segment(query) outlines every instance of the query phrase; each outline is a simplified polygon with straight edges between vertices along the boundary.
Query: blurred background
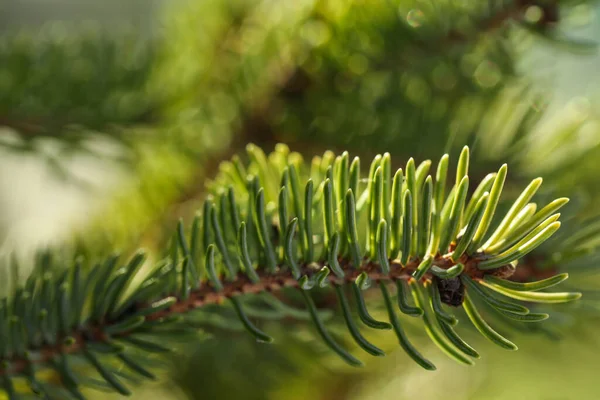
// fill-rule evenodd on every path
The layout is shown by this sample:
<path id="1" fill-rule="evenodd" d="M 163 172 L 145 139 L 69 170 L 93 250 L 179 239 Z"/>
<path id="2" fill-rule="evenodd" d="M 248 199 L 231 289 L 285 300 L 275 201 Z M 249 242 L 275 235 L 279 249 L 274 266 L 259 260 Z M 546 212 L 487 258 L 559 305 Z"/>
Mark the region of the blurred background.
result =
<path id="1" fill-rule="evenodd" d="M 309 158 L 328 149 L 369 157 L 388 151 L 399 167 L 409 158 L 437 160 L 445 151 L 455 157 L 465 143 L 472 147 L 472 175 L 476 182 L 505 162 L 509 162 L 509 196 L 532 177 L 544 176 L 545 196 L 569 196 L 572 200 L 564 215 L 562 240 L 578 232 L 600 213 L 600 56 L 594 43 L 600 40 L 600 7 L 594 1 L 518 0 L 488 1 L 462 0 L 109 0 L 1 0 L 0 5 L 0 258 L 15 253 L 25 260 L 41 248 L 58 247 L 93 257 L 117 249 L 128 253 L 139 247 L 159 253 L 178 218 L 192 216 L 205 196 L 205 183 L 217 174 L 219 162 L 243 150 L 252 141 L 268 152 L 280 141 Z M 595 228 L 577 244 L 577 257 L 555 242 L 539 252 L 556 268 L 571 272 L 570 286 L 587 294 L 581 304 L 558 308 L 544 329 L 505 329 L 521 348 L 517 353 L 504 353 L 468 329 L 465 335 L 483 355 L 474 368 L 459 365 L 441 355 L 415 326 L 415 342 L 439 367 L 435 373 L 423 371 L 398 349 L 393 335 L 374 333 L 371 337 L 391 354 L 386 359 L 371 359 L 363 370 L 345 368 L 314 337 L 311 329 L 300 321 L 265 322 L 278 341 L 274 346 L 256 343 L 243 332 L 230 332 L 186 345 L 185 356 L 168 360 L 161 382 L 141 384 L 133 397 L 153 399 L 312 399 L 335 400 L 397 399 L 590 399 L 598 397 L 597 368 L 599 314 L 598 277 L 593 274 L 599 235 Z M 28 275 L 27 263 L 21 263 L 22 276 Z M 117 397 L 101 393 L 96 398 Z"/>

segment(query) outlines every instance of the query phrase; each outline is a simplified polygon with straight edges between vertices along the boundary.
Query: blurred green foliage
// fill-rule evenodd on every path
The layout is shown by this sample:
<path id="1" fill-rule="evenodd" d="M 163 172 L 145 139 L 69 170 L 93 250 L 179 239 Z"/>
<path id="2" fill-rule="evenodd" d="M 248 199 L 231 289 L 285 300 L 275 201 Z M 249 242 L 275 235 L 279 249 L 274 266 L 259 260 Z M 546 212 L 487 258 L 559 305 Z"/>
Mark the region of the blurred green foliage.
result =
<path id="1" fill-rule="evenodd" d="M 154 111 L 159 105 L 155 99 L 147 95 L 145 88 L 152 69 L 154 58 L 154 50 L 134 32 L 124 32 L 116 38 L 91 27 L 80 29 L 74 34 L 66 27 L 56 23 L 49 24 L 36 32 L 24 32 L 8 33 L 0 37 L 0 115 L 2 124 L 17 129 L 25 139 L 43 136 L 63 137 L 71 129 L 101 130 L 108 135 L 112 133 L 115 138 L 121 137 L 112 130 L 134 124 L 151 123 Z"/>

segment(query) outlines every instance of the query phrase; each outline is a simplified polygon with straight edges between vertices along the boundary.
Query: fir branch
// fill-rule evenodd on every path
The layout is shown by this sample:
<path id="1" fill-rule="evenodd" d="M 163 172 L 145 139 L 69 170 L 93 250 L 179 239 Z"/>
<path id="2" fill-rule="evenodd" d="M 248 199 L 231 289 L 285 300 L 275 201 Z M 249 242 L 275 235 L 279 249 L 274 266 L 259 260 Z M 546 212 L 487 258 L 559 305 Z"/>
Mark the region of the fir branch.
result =
<path id="1" fill-rule="evenodd" d="M 548 315 L 535 313 L 513 300 L 544 303 L 569 302 L 581 297 L 579 293 L 544 293 L 540 291 L 567 278 L 563 275 L 533 284 L 520 285 L 504 280 L 514 273 L 518 260 L 550 237 L 559 226 L 555 215 L 522 213 L 541 182 L 536 179 L 523 191 L 497 227 L 491 224 L 507 170 L 503 165 L 491 185 L 491 192 L 477 189 L 467 202 L 469 151 L 465 146 L 458 161 L 455 184 L 446 196 L 447 155 L 443 157 L 435 180 L 427 174 L 432 163 L 408 161 L 405 174 L 399 170 L 392 177 L 390 154 L 376 157 L 371 165 L 367 188 L 362 190 L 358 157 L 351 163 L 347 152 L 336 157 L 330 152 L 314 158 L 308 169 L 299 156 L 280 144 L 269 157 L 256 146 L 248 145 L 248 164 L 237 158 L 222 164 L 202 213 L 194 219 L 189 236 L 180 220 L 166 257 L 140 283 L 132 284 L 143 262 L 144 254 L 138 253 L 124 265 L 113 255 L 84 275 L 79 264 L 59 274 L 48 269 L 47 262 L 0 304 L 0 376 L 4 377 L 6 392 L 13 393 L 13 378 L 24 377 L 30 382 L 31 389 L 52 398 L 38 382 L 35 370 L 52 368 L 61 376 L 61 384 L 74 398 L 81 398 L 80 383 L 69 365 L 70 359 L 81 359 L 97 371 L 105 383 L 123 395 L 130 391 L 114 371 L 114 362 L 123 363 L 133 372 L 146 377 L 153 375 L 130 354 L 133 348 L 143 353 L 161 353 L 170 349 L 156 340 L 160 334 L 198 329 L 187 317 L 212 305 L 234 311 L 242 325 L 260 341 L 271 342 L 271 337 L 252 323 L 245 309 L 249 299 L 276 292 L 280 298 L 299 291 L 306 302 L 307 312 L 324 343 L 351 365 L 363 364 L 332 338 L 311 296 L 314 287 L 334 287 L 351 337 L 370 355 L 381 355 L 381 351 L 363 337 L 351 314 L 345 288 L 352 288 L 362 324 L 379 329 L 393 328 L 401 347 L 422 367 L 431 370 L 436 368 L 408 341 L 387 286 L 395 286 L 399 292 L 398 307 L 403 314 L 423 318 L 427 334 L 440 349 L 460 363 L 471 365 L 478 354 L 451 328 L 459 321 L 443 306 L 463 307 L 478 331 L 501 347 L 516 350 L 515 345 L 492 329 L 477 311 L 475 299 L 480 298 L 506 318 L 528 323 L 542 321 Z M 382 293 L 390 323 L 374 320 L 369 314 L 361 291 L 375 284 Z M 406 294 L 411 293 L 416 305 L 409 305 Z M 498 246 L 503 241 L 511 245 Z"/>
<path id="2" fill-rule="evenodd" d="M 277 273 L 272 274 L 258 271 L 258 279 L 255 283 L 243 272 L 238 272 L 235 278 L 229 282 L 224 283 L 222 291 L 217 291 L 210 285 L 205 285 L 189 293 L 187 298 L 177 297 L 168 308 L 153 311 L 162 300 L 158 300 L 150 304 L 137 304 L 126 312 L 111 320 L 97 324 L 90 325 L 82 330 L 71 332 L 56 339 L 57 344 L 42 347 L 38 350 L 41 356 L 32 363 L 46 363 L 59 354 L 68 354 L 82 351 L 88 342 L 110 343 L 110 338 L 121 338 L 133 333 L 144 321 L 156 321 L 179 314 L 184 314 L 211 304 L 221 304 L 228 300 L 240 295 L 278 292 L 284 288 L 300 288 L 300 283 L 284 265 L 279 265 Z M 368 262 L 357 268 L 351 262 L 340 257 L 338 261 L 344 274 L 342 278 L 332 275 L 327 275 L 327 283 L 336 286 L 341 286 L 354 283 L 360 276 L 365 276 L 373 283 L 402 280 L 407 281 L 414 280 L 413 276 L 422 260 L 415 259 L 403 266 L 398 260 L 391 260 L 389 273 L 381 273 L 380 264 Z M 464 257 L 460 262 L 468 265 L 465 274 L 471 278 L 482 279 L 486 276 L 505 276 L 514 269 L 510 266 L 501 267 L 488 273 L 476 269 L 479 257 Z M 301 265 L 301 275 L 307 277 L 309 281 L 313 281 L 320 270 L 328 265 L 327 261 Z M 22 373 L 30 364 L 17 358 L 5 360 L 12 366 L 8 369 L 0 368 L 0 375 Z M 432 265 L 446 270 L 459 263 L 452 261 L 450 255 L 436 257 Z M 133 315 L 144 314 L 143 320 L 133 318 L 141 323 L 123 323 Z M 435 278 L 432 273 L 428 273 L 422 278 L 423 282 L 430 281 Z M 171 300 L 171 296 L 164 299 Z"/>

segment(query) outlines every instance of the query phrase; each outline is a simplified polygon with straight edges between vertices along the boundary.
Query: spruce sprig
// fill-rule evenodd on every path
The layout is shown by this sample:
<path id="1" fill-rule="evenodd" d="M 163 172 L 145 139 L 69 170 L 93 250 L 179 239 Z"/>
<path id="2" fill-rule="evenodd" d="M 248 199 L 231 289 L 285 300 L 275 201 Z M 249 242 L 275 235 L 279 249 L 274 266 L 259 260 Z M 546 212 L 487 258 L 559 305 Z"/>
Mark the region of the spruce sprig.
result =
<path id="1" fill-rule="evenodd" d="M 190 317 L 212 304 L 235 314 L 245 329 L 261 342 L 273 341 L 249 317 L 258 315 L 251 302 L 267 297 L 272 316 L 304 316 L 311 320 L 323 342 L 349 364 L 358 366 L 363 363 L 333 339 L 311 293 L 314 288 L 333 287 L 351 338 L 367 353 L 378 357 L 384 353 L 362 335 L 358 322 L 374 329 L 392 329 L 404 351 L 423 368 L 434 371 L 435 366 L 413 346 L 403 328 L 401 314 L 423 319 L 426 333 L 441 350 L 460 363 L 470 365 L 480 355 L 455 332 L 458 320 L 449 307 L 461 307 L 482 335 L 503 348 L 516 351 L 516 345 L 496 332 L 483 318 L 476 304 L 478 299 L 504 317 L 521 322 L 539 322 L 549 315 L 531 311 L 521 303 L 564 303 L 580 298 L 580 293 L 541 292 L 567 278 L 566 273 L 537 282 L 519 283 L 508 280 L 522 258 L 549 238 L 560 226 L 556 212 L 568 199 L 557 199 L 539 211 L 529 202 L 541 184 L 541 178 L 531 182 L 504 216 L 495 216 L 506 174 L 506 165 L 484 179 L 469 198 L 469 151 L 466 146 L 459 157 L 453 187 L 447 192 L 448 156 L 442 157 L 434 177 L 429 174 L 430 160 L 417 165 L 413 159 L 393 174 L 390 153 L 373 158 L 367 178 L 361 178 L 360 159 L 328 152 L 305 165 L 300 155 L 279 144 L 268 157 L 260 148 L 249 144 L 246 164 L 238 157 L 222 164 L 218 175 L 209 185 L 211 193 L 189 229 L 180 220 L 165 258 L 154 265 L 143 279 L 136 279 L 145 257 L 139 252 L 126 262 L 114 255 L 85 272 L 79 262 L 69 269 L 58 272 L 43 261 L 24 284 L 15 286 L 12 294 L 0 302 L 0 379 L 10 399 L 20 398 L 13 382 L 24 378 L 32 391 L 50 398 L 85 398 L 79 389 L 91 382 L 73 363 L 83 363 L 98 373 L 101 384 L 125 395 L 131 393 L 124 381 L 132 379 L 129 373 L 150 379 L 154 377 L 140 356 L 169 351 L 168 343 L 158 339 L 164 335 L 198 330 L 198 318 Z M 372 286 L 380 289 L 389 321 L 378 321 L 370 315 L 363 291 Z M 299 290 L 307 308 L 301 311 L 284 303 L 285 295 Z M 51 368 L 60 376 L 59 382 L 45 382 L 38 371 Z M 389 290 L 397 288 L 397 306 Z M 357 304 L 357 322 L 350 304 Z M 349 302 L 347 291 L 351 291 L 354 302 Z"/>

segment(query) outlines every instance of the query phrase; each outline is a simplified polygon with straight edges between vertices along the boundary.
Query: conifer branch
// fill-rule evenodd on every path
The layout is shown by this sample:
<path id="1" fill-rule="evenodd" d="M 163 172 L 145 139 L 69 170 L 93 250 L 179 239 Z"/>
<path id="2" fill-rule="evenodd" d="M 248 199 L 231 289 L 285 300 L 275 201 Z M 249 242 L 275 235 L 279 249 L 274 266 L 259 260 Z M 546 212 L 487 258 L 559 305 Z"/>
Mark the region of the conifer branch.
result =
<path id="1" fill-rule="evenodd" d="M 445 306 L 464 307 L 468 317 L 483 336 L 506 349 L 515 350 L 517 346 L 491 328 L 478 310 L 478 299 L 508 319 L 529 323 L 548 319 L 548 314 L 534 313 L 514 300 L 530 303 L 562 303 L 579 299 L 580 293 L 541 292 L 567 278 L 564 274 L 534 283 L 520 284 L 506 280 L 518 267 L 518 261 L 554 234 L 560 225 L 556 211 L 567 199 L 559 199 L 537 213 L 524 212 L 542 181 L 534 180 L 520 195 L 498 225 L 492 224 L 506 174 L 506 166 L 502 166 L 492 181 L 485 179 L 467 202 L 469 151 L 465 146 L 456 166 L 456 181 L 447 195 L 448 156 L 443 157 L 434 178 L 428 174 L 432 162 L 408 161 L 405 172 L 401 169 L 392 174 L 390 154 L 376 156 L 371 165 L 366 188 L 361 190 L 360 160 L 345 153 L 337 157 L 330 152 L 314 158 L 307 169 L 300 156 L 281 144 L 268 156 L 255 146 L 248 145 L 248 163 L 238 157 L 222 164 L 202 211 L 192 222 L 189 234 L 180 220 L 165 259 L 155 265 L 140 283 L 132 283 L 145 259 L 141 252 L 122 265 L 114 255 L 85 274 L 79 264 L 63 272 L 53 271 L 46 262 L 22 285 L 0 303 L 0 376 L 8 393 L 14 393 L 13 378 L 24 377 L 32 390 L 52 398 L 48 386 L 40 383 L 35 371 L 51 368 L 61 377 L 60 389 L 67 390 L 73 398 L 83 398 L 78 388 L 83 382 L 69 365 L 71 359 L 87 363 L 115 392 L 130 393 L 114 366 L 116 362 L 145 377 L 153 376 L 131 352 L 158 353 L 170 350 L 156 340 L 159 334 L 197 330 L 199 326 L 187 317 L 214 304 L 224 312 L 233 311 L 243 326 L 260 341 L 269 342 L 273 339 L 249 319 L 249 301 L 277 292 L 279 299 L 299 290 L 306 303 L 306 311 L 293 308 L 276 299 L 267 304 L 288 315 L 304 314 L 311 320 L 323 342 L 349 364 L 357 366 L 363 363 L 333 339 L 310 294 L 315 287 L 334 287 L 350 335 L 362 349 L 373 356 L 383 353 L 361 335 L 346 298 L 346 289 L 351 289 L 357 306 L 359 321 L 374 329 L 392 329 L 404 351 L 422 367 L 431 371 L 436 367 L 412 345 L 404 331 L 396 309 L 409 316 L 422 318 L 428 335 L 439 348 L 459 363 L 470 365 L 479 354 L 462 341 L 454 329 L 459 320 Z M 372 286 L 380 288 L 390 322 L 375 320 L 369 313 L 362 291 Z M 396 286 L 399 304 L 394 305 L 388 286 Z"/>
<path id="2" fill-rule="evenodd" d="M 110 337 L 104 333 L 119 328 L 119 333 L 111 336 L 119 338 L 125 337 L 134 332 L 137 325 L 133 324 L 124 330 L 120 329 L 123 321 L 130 315 L 149 312 L 144 318 L 145 321 L 155 321 L 181 314 L 184 314 L 211 304 L 222 304 L 227 300 L 240 295 L 257 294 L 265 292 L 272 293 L 287 288 L 301 289 L 300 282 L 293 277 L 290 271 L 285 269 L 285 265 L 279 265 L 277 274 L 269 274 L 259 271 L 257 273 L 259 279 L 254 282 L 243 272 L 238 272 L 234 279 L 224 283 L 222 291 L 216 291 L 208 284 L 190 292 L 187 298 L 176 297 L 173 303 L 168 308 L 152 311 L 153 305 L 162 300 L 149 304 L 137 304 L 122 315 L 110 320 L 75 331 L 64 334 L 56 340 L 57 344 L 40 348 L 41 357 L 32 363 L 46 363 L 58 355 L 79 352 L 85 348 L 88 341 L 110 344 Z M 348 260 L 340 258 L 338 262 L 343 273 L 341 278 L 334 275 L 327 275 L 328 285 L 341 286 L 353 283 L 364 273 L 368 280 L 374 283 L 385 282 L 410 281 L 415 279 L 413 275 L 422 261 L 415 259 L 405 265 L 395 260 L 390 260 L 390 271 L 386 275 L 380 271 L 380 264 L 369 262 L 356 267 Z M 486 276 L 509 277 L 515 269 L 511 266 L 503 266 L 486 273 L 477 269 L 478 258 L 463 257 L 459 262 L 454 262 L 450 255 L 436 257 L 431 265 L 446 270 L 460 263 L 467 266 L 464 274 L 474 279 L 482 279 Z M 21 373 L 30 365 L 16 357 L 5 361 L 11 365 L 10 369 L 0 368 L 0 376 Z M 325 261 L 301 266 L 301 274 L 310 280 L 314 280 L 319 271 L 328 265 Z M 434 279 L 434 275 L 428 272 L 420 280 L 427 282 Z"/>

